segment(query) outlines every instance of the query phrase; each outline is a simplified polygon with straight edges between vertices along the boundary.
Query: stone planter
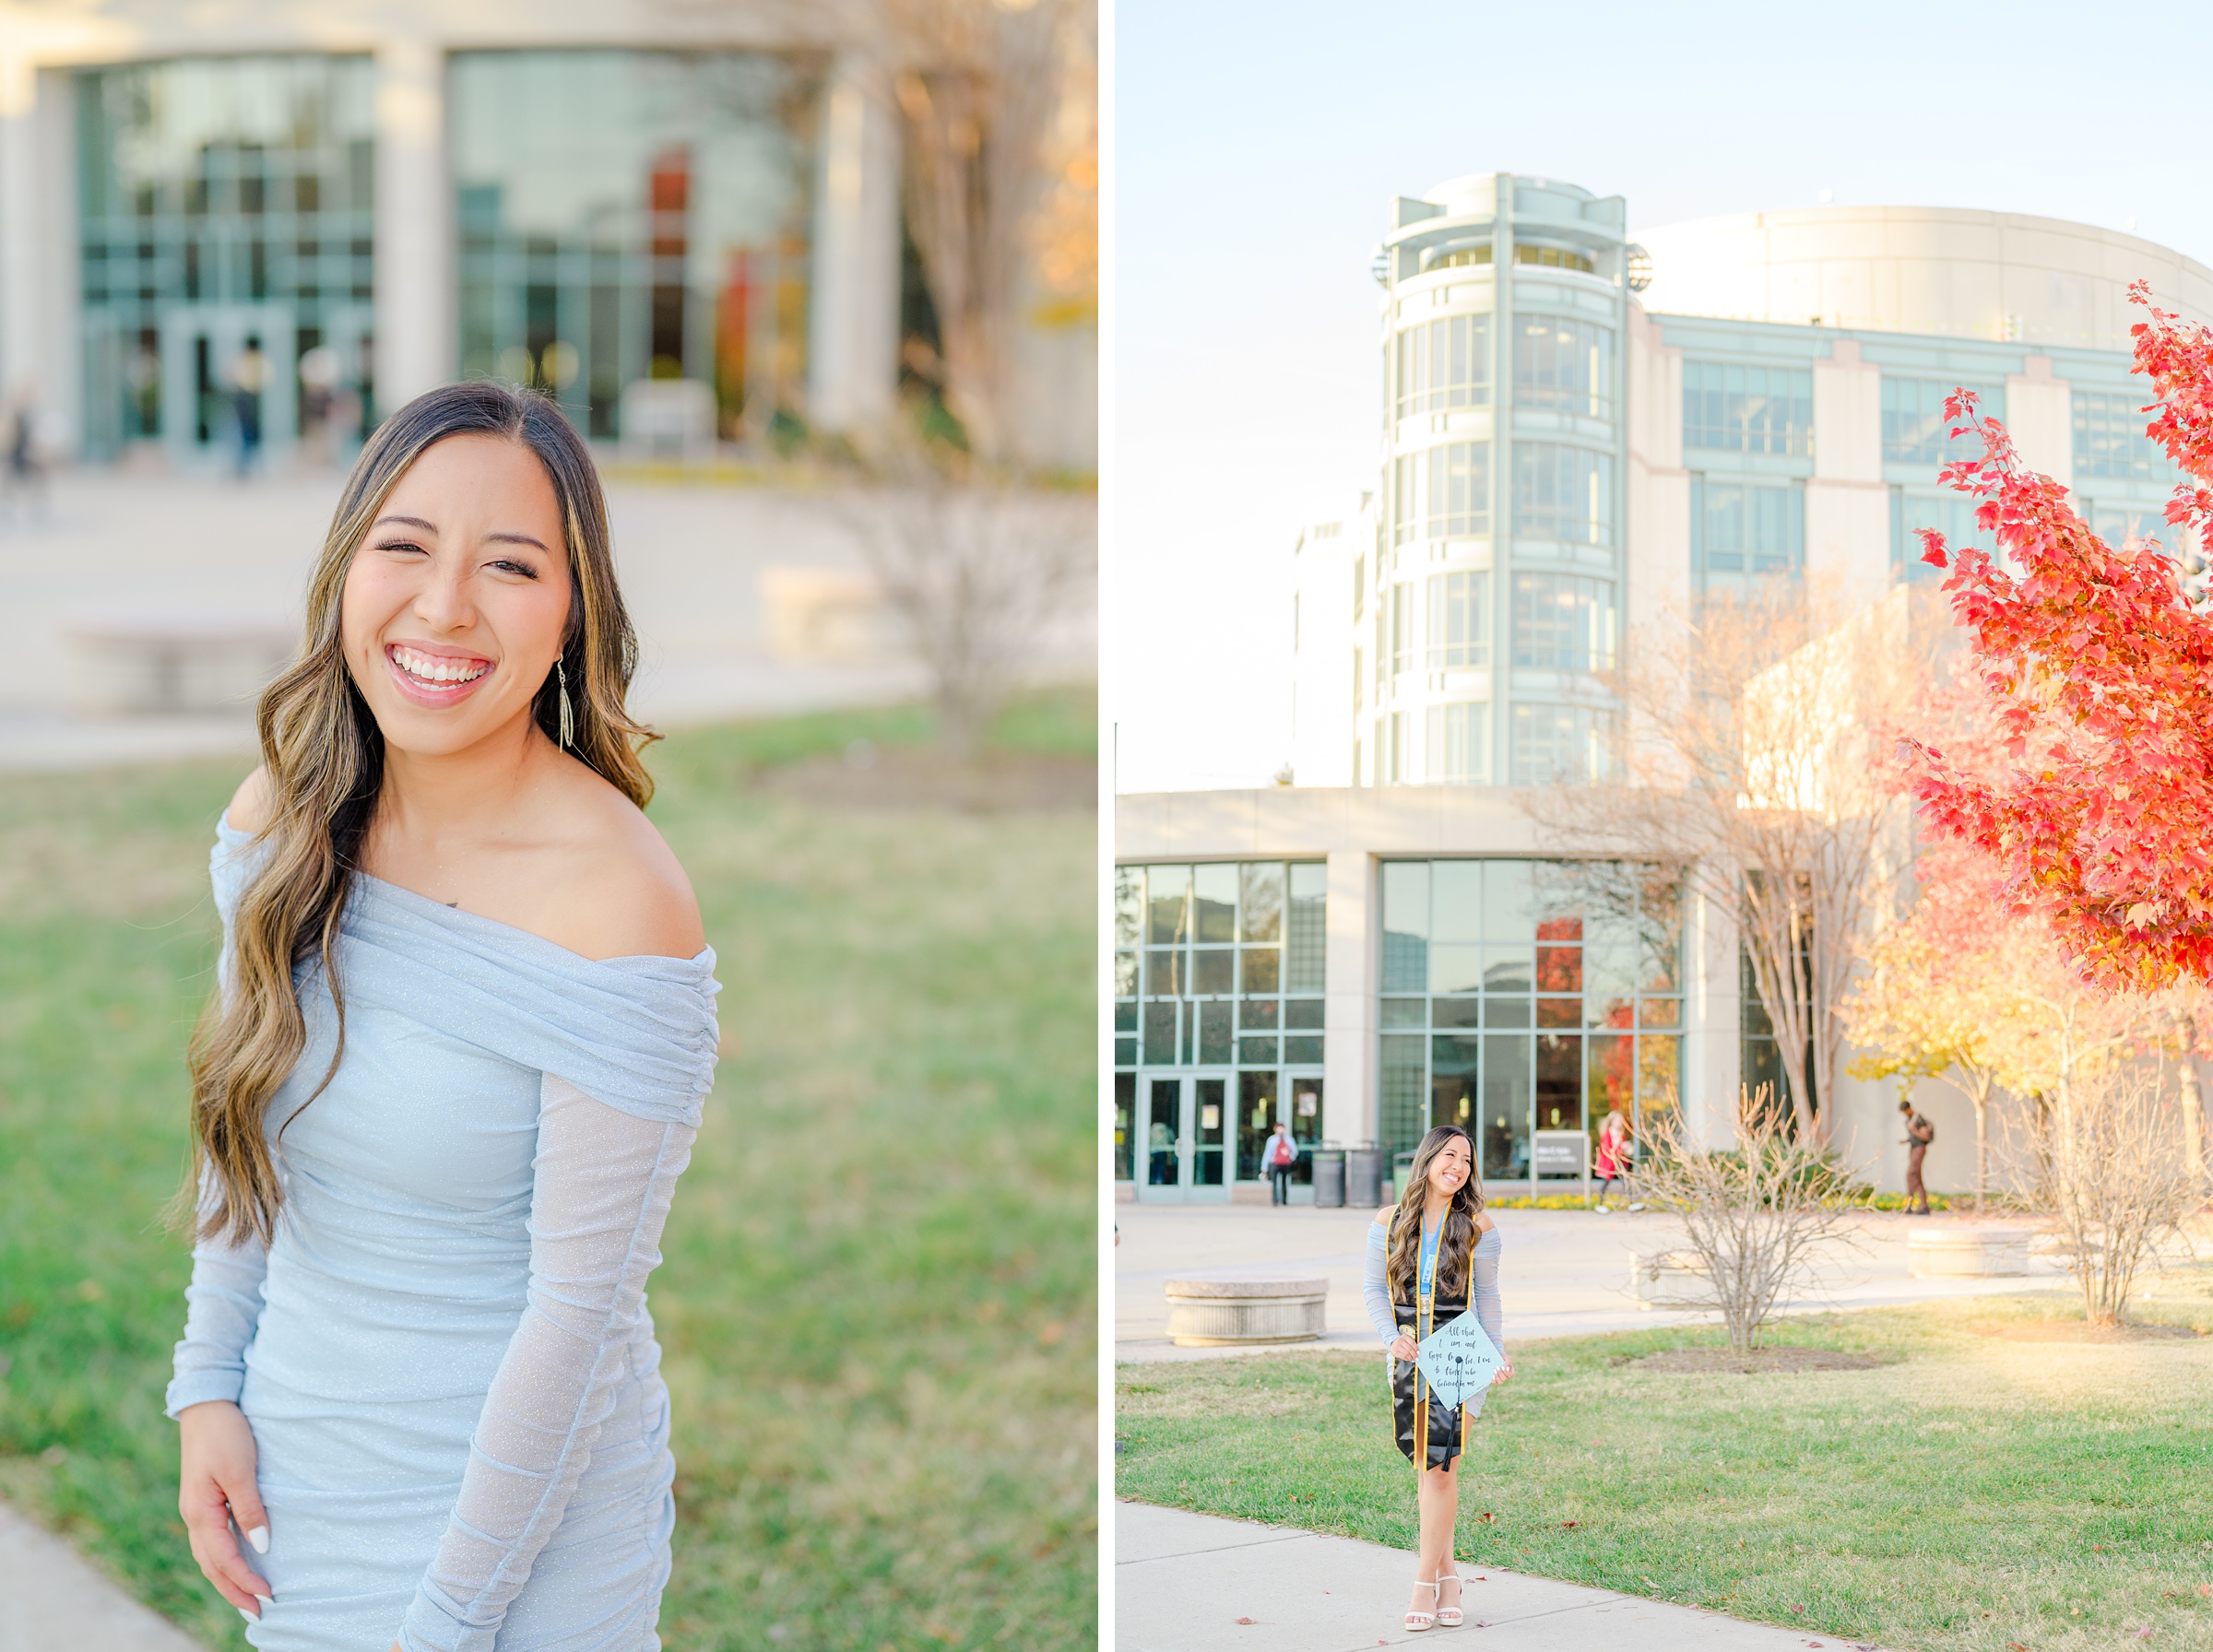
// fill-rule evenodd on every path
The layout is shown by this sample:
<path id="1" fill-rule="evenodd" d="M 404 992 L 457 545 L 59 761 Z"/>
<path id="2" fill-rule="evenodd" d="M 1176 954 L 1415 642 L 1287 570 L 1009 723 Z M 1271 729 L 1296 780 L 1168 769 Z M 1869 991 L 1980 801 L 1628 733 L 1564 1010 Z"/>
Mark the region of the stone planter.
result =
<path id="1" fill-rule="evenodd" d="M 2028 1273 L 2031 1231 L 2021 1228 L 1965 1226 L 1930 1226 L 1909 1230 L 1909 1261 L 1914 1278 L 2016 1276 Z"/>
<path id="2" fill-rule="evenodd" d="M 1271 1280 L 1171 1280 L 1165 1282 L 1170 1339 L 1178 1346 L 1202 1347 L 1280 1343 L 1319 1339 L 1324 1335 L 1328 1282 L 1326 1279 Z"/>
<path id="3" fill-rule="evenodd" d="M 1715 1305 L 1705 1260 L 1693 1251 L 1630 1252 L 1630 1293 L 1641 1307 L 1707 1308 Z"/>

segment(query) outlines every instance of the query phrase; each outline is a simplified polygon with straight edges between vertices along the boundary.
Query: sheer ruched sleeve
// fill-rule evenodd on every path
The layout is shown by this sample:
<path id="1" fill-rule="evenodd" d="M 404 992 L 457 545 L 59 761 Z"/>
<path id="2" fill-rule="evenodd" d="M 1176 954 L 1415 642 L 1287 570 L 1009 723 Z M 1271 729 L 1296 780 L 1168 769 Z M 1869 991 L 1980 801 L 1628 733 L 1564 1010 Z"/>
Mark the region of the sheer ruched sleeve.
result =
<path id="1" fill-rule="evenodd" d="M 682 1115 L 653 1117 L 607 1104 L 550 1072 L 545 1077 L 533 1180 L 527 1306 L 488 1391 L 456 1508 L 406 1618 L 400 1639 L 407 1652 L 491 1652 L 509 1605 L 527 1579 L 538 1553 L 559 1525 L 612 1402 L 612 1391 L 642 1331 L 645 1280 L 660 1259 L 658 1246 L 676 1180 L 688 1162 L 695 1130 Z"/>
<path id="2" fill-rule="evenodd" d="M 1474 1248 L 1472 1260 L 1473 1304 L 1478 1322 L 1501 1354 L 1505 1353 L 1502 1304 L 1497 1284 L 1497 1270 L 1503 1243 L 1498 1231 L 1496 1226 L 1482 1235 Z"/>
<path id="3" fill-rule="evenodd" d="M 1363 1278 L 1363 1303 L 1372 1324 L 1387 1348 L 1399 1335 L 1387 1281 L 1387 1229 L 1384 1223 L 1370 1221 Z"/>
<path id="4" fill-rule="evenodd" d="M 192 1277 L 186 1291 L 187 1315 L 183 1337 L 175 1348 L 172 1380 L 165 1395 L 165 1412 L 172 1418 L 188 1406 L 210 1400 L 238 1401 L 244 1379 L 244 1353 L 259 1318 L 266 1261 L 265 1246 L 251 1240 L 235 1247 L 204 1240 L 194 1246 Z M 241 894 L 259 861 L 259 851 L 250 836 L 222 821 L 210 861 L 211 884 L 223 931 L 218 971 L 219 990 L 228 990 L 235 914 Z M 204 1177 L 199 1193 L 205 1210 L 210 1185 Z"/>

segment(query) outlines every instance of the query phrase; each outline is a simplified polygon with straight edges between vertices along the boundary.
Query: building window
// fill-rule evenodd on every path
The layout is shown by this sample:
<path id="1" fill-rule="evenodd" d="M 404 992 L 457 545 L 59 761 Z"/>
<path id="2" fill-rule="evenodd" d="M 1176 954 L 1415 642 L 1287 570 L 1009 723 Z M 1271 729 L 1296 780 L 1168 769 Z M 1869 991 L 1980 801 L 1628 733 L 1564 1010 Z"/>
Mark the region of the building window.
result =
<path id="1" fill-rule="evenodd" d="M 1488 266 L 1493 262 L 1493 246 L 1486 242 L 1477 245 L 1457 248 L 1427 256 L 1423 266 L 1424 273 L 1436 269 Z"/>
<path id="2" fill-rule="evenodd" d="M 2074 468 L 2077 478 L 2125 478 L 2168 482 L 2174 471 L 2163 450 L 2145 433 L 2148 419 L 2138 394 L 2102 394 L 2077 390 L 2072 393 Z"/>
<path id="3" fill-rule="evenodd" d="M 1978 500 L 1956 491 L 1915 491 L 1894 486 L 1890 490 L 1892 577 L 1899 583 L 1939 583 L 1947 572 L 1923 561 L 1924 547 L 1918 535 L 1921 529 L 1935 529 L 1944 535 L 1947 547 L 1954 550 L 1970 545 L 1994 555 L 1997 549 L 1994 536 L 1980 527 L 1977 519 Z"/>
<path id="4" fill-rule="evenodd" d="M 1810 457 L 1814 439 L 1810 370 L 1686 360 L 1684 364 L 1684 444 L 1687 447 L 1732 453 L 1793 457 Z"/>
<path id="5" fill-rule="evenodd" d="M 1485 406 L 1489 402 L 1488 315 L 1461 315 L 1442 318 L 1402 329 L 1396 336 L 1397 413 L 1401 419 L 1424 413 Z"/>
<path id="6" fill-rule="evenodd" d="M 1702 588 L 1763 577 L 1801 575 L 1804 569 L 1804 490 L 1800 484 L 1770 485 L 1721 481 L 1693 476 L 1691 486 L 1692 562 Z"/>
<path id="7" fill-rule="evenodd" d="M 1982 451 L 1982 438 L 1970 432 L 1955 438 L 1948 434 L 1952 423 L 1944 412 L 1946 400 L 1958 386 L 1954 381 L 1884 377 L 1881 384 L 1881 411 L 1884 459 L 1891 463 L 1935 465 L 1981 458 Z M 1965 384 L 1979 396 L 1982 416 L 2003 420 L 2005 414 L 2004 384 Z"/>
<path id="8" fill-rule="evenodd" d="M 1462 572 L 1429 576 L 1427 583 L 1427 668 L 1431 670 L 1481 668 L 1489 666 L 1487 596 L 1491 578 L 1487 572 Z"/>
<path id="9" fill-rule="evenodd" d="M 1448 444 L 1400 455 L 1392 461 L 1394 543 L 1405 543 L 1420 535 L 1431 539 L 1488 534 L 1489 443 L 1477 442 Z"/>
<path id="10" fill-rule="evenodd" d="M 1489 778 L 1488 746 L 1489 707 L 1485 702 L 1435 704 L 1426 710 L 1426 778 L 1432 783 L 1457 784 L 1486 784 Z"/>
<path id="11" fill-rule="evenodd" d="M 1566 249 L 1524 243 L 1515 246 L 1515 261 L 1518 265 L 1570 269 L 1589 273 L 1593 271 L 1593 264 L 1587 255 Z"/>
<path id="12" fill-rule="evenodd" d="M 1516 667 L 1586 672 L 1611 670 L 1615 663 L 1615 614 L 1612 582 L 1585 576 L 1556 573 L 1520 573 L 1513 577 L 1512 663 Z"/>
<path id="13" fill-rule="evenodd" d="M 285 445 L 297 432 L 348 451 L 376 424 L 372 368 L 375 70 L 368 56 L 302 55 L 195 57 L 84 71 L 76 77 L 80 303 L 85 376 L 84 442 L 90 456 L 112 457 L 133 442 L 162 439 L 176 454 L 214 455 L 237 440 L 242 397 L 233 372 L 250 345 L 261 359 L 261 384 L 243 397 L 265 442 Z"/>
<path id="14" fill-rule="evenodd" d="M 1414 630 L 1413 617 L 1414 589 L 1412 584 L 1401 582 L 1392 585 L 1390 596 L 1389 612 L 1391 652 L 1391 672 L 1394 677 L 1413 668 Z"/>
<path id="15" fill-rule="evenodd" d="M 1511 708 L 1510 779 L 1517 785 L 1592 784 L 1603 781 L 1612 773 L 1613 714 L 1594 708 L 1548 703 L 1521 702 Z"/>
<path id="16" fill-rule="evenodd" d="M 2158 542 L 2164 548 L 2173 536 L 2161 506 L 2119 504 L 2078 499 L 2075 507 L 2085 521 L 2089 522 L 2099 537 L 2116 549 Z"/>
<path id="17" fill-rule="evenodd" d="M 1543 537 L 1598 545 L 1612 544 L 1613 471 L 1611 455 L 1579 447 L 1549 442 L 1519 442 L 1514 444 L 1515 499 L 1514 531 L 1518 537 Z"/>
<path id="18" fill-rule="evenodd" d="M 1366 572 L 1367 558 L 1364 552 L 1353 560 L 1352 567 L 1353 595 L 1353 617 L 1356 624 L 1364 617 L 1366 594 Z"/>
<path id="19" fill-rule="evenodd" d="M 1516 318 L 1514 400 L 1517 406 L 1604 419 L 1610 417 L 1612 403 L 1614 331 L 1589 321 L 1556 316 L 1528 315 Z"/>
<path id="20" fill-rule="evenodd" d="M 805 399 L 817 71 L 762 53 L 563 50 L 456 53 L 449 61 L 448 133 L 457 211 L 459 376 L 508 378 L 551 393 L 578 428 L 602 439 L 620 436 L 623 392 L 645 380 L 687 380 L 706 387 L 717 435 L 725 439 L 795 432 Z"/>
<path id="21" fill-rule="evenodd" d="M 1388 781 L 1395 785 L 1408 779 L 1406 759 L 1411 755 L 1407 750 L 1405 738 L 1406 714 L 1395 711 L 1388 717 Z"/>
<path id="22" fill-rule="evenodd" d="M 1236 1180 L 1260 1179 L 1260 1150 L 1280 1112 L 1302 1144 L 1320 1140 L 1319 1078 L 1291 1071 L 1322 1066 L 1326 963 L 1326 867 L 1322 862 L 1262 862 L 1118 867 L 1115 924 L 1116 957 L 1117 1176 L 1128 1180 L 1139 1164 L 1134 1121 L 1124 1120 L 1124 1076 L 1134 1113 L 1136 1068 L 1204 1067 L 1234 1070 Z M 1145 1143 L 1148 1181 L 1178 1178 L 1174 1144 Z"/>
<path id="23" fill-rule="evenodd" d="M 1487 1179 L 1530 1176 L 1533 1130 L 1598 1130 L 1609 1112 L 1623 1112 L 1641 1135 L 1676 1108 L 1683 1030 L 1682 885 L 1663 867 L 1632 863 L 1509 860 L 1388 861 L 1380 867 L 1383 947 L 1379 1021 L 1384 1081 L 1379 1108 L 1380 1145 L 1391 1152 L 1408 1152 L 1429 1127 L 1456 1124 L 1476 1135 Z"/>

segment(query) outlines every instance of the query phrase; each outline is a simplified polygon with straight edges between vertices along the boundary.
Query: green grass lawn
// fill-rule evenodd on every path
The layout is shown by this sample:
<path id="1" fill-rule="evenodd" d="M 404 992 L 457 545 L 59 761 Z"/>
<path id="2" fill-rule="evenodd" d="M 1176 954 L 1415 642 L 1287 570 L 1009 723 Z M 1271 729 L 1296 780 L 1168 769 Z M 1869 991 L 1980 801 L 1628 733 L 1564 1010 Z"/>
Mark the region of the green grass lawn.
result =
<path id="1" fill-rule="evenodd" d="M 1087 1647 L 1095 1640 L 1094 820 L 1090 814 L 964 815 L 805 806 L 751 784 L 761 769 L 870 739 L 889 748 L 927 739 L 927 718 L 901 710 L 811 717 L 676 736 L 648 755 L 662 789 L 652 814 L 692 874 L 718 959 L 725 1056 L 651 1290 L 675 1406 L 680 1524 L 661 1634 L 674 1648 Z M 184 1155 L 183 1044 L 208 985 L 217 933 L 205 879 L 213 820 L 243 770 L 238 763 L 7 781 L 0 799 L 0 1486 L 210 1646 L 239 1646 L 239 1618 L 198 1579 L 174 1512 L 175 1429 L 159 1414 L 188 1260 L 158 1220 Z M 1046 752 L 1092 751 L 1089 700 L 1070 696 L 1019 706 L 1000 727 L 1000 745 Z"/>
<path id="2" fill-rule="evenodd" d="M 1864 1312 L 1792 1323 L 1777 1341 L 1863 1352 L 1882 1362 L 1876 1369 L 1764 1375 L 1664 1375 L 1628 1363 L 1661 1348 L 1710 1345 L 1716 1337 L 1680 1329 L 1532 1343 L 1516 1351 L 1517 1379 L 1491 1400 L 1462 1472 L 1461 1555 L 1485 1564 L 1699 1606 L 1840 1640 L 1908 1648 L 2054 1652 L 2133 1646 L 2213 1647 L 2213 1339 L 2112 1346 L 2018 1341 L 1988 1333 L 2033 1316 L 2080 1313 L 2078 1301 L 2055 1297 Z M 1389 1398 L 1379 1358 L 1331 1352 L 1118 1368 L 1117 1493 L 1154 1503 L 1334 1532 L 1411 1549 L 1416 1538 L 1412 1470 L 1389 1443 Z M 2213 1328 L 2213 1299 L 2147 1304 L 2146 1313 Z"/>

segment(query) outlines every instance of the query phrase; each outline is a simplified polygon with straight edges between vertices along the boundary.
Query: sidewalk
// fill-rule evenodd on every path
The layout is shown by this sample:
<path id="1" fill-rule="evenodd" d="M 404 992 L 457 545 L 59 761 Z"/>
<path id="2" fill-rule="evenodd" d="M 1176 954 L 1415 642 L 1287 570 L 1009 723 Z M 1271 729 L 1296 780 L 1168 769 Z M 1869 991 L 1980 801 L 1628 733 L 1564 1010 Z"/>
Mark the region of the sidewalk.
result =
<path id="1" fill-rule="evenodd" d="M 1117 1505 L 1116 1622 L 1118 1652 L 1209 1652 L 1230 1646 L 1246 1652 L 1360 1652 L 1379 1645 L 1434 1644 L 1458 1631 L 1405 1632 L 1402 1622 L 1414 1569 L 1411 1554 L 1379 1545 L 1281 1527 L 1266 1527 L 1134 1503 Z M 1809 1647 L 1874 1652 L 1866 1644 L 1746 1622 L 1706 1611 L 1462 1563 L 1467 1629 L 1481 1628 L 1484 1652 L 1805 1652 Z"/>
<path id="2" fill-rule="evenodd" d="M 0 1500 L 0 1652 L 199 1652 L 198 1645 L 181 1630 L 129 1597 L 75 1553 L 69 1546 Z"/>

